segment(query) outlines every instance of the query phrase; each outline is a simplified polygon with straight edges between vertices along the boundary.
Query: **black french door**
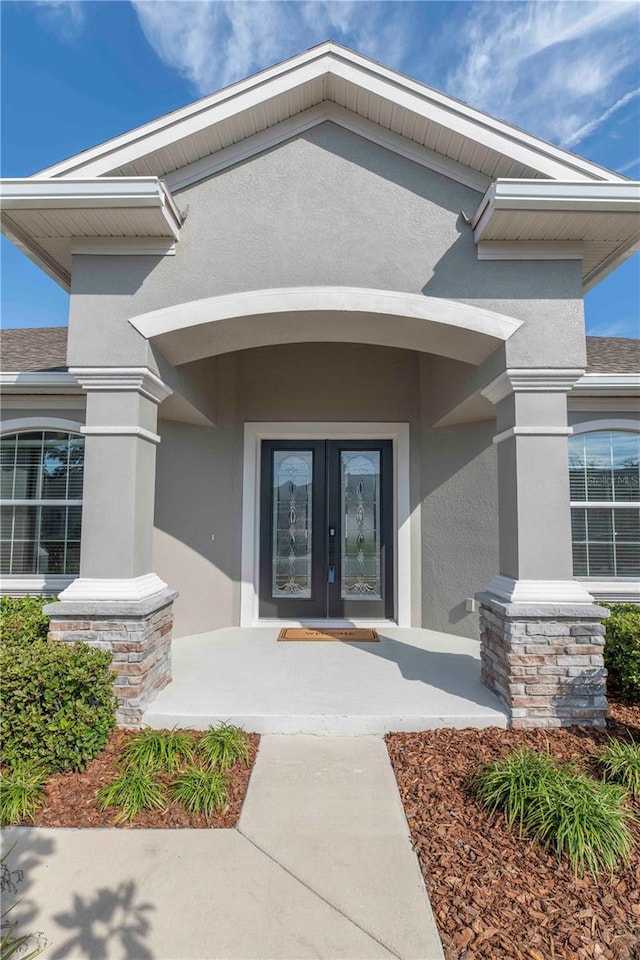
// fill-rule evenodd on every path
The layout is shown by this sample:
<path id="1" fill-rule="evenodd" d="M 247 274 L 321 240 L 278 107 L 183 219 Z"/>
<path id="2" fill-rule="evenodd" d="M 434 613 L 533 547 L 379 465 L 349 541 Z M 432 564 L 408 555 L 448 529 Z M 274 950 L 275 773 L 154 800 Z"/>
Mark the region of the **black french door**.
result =
<path id="1" fill-rule="evenodd" d="M 393 467 L 391 440 L 333 441 L 262 441 L 261 454 L 259 616 L 300 620 L 328 619 L 392 619 L 394 615 L 393 503 Z"/>

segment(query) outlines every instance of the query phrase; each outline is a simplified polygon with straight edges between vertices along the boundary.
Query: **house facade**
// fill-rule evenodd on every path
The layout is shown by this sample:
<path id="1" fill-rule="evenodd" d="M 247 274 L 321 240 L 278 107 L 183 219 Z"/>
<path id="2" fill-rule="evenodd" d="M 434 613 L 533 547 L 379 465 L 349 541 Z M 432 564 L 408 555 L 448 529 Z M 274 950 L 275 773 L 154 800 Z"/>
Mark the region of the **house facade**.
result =
<path id="1" fill-rule="evenodd" d="M 632 253 L 638 237 L 639 184 L 509 126 L 339 46 L 326 44 L 26 179 L 2 181 L 4 233 L 71 293 L 68 331 L 5 331 L 3 354 L 3 590 L 59 594 L 51 609 L 53 637 L 108 645 L 115 653 L 122 722 L 134 724 L 170 675 L 171 642 L 220 627 L 304 623 L 421 626 L 482 638 L 483 679 L 508 706 L 514 725 L 605 722 L 602 600 L 639 598 L 640 561 L 638 361 L 635 341 L 590 341 L 587 359 L 583 293 Z"/>

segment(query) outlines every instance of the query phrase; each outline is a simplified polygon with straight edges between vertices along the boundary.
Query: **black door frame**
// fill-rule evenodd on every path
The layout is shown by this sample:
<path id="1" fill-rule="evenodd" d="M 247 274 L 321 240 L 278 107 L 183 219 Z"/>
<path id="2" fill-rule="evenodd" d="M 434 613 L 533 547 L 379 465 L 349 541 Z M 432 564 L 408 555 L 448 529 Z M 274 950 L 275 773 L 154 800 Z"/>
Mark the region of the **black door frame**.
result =
<path id="1" fill-rule="evenodd" d="M 262 439 L 260 447 L 259 548 L 258 568 L 259 574 L 259 617 L 300 621 L 376 619 L 393 620 L 395 612 L 395 577 L 393 441 L 389 439 L 369 438 L 360 440 L 344 439 L 310 439 L 280 440 Z M 359 450 L 380 450 L 381 540 L 381 564 L 382 600 L 341 599 L 341 566 L 340 451 Z M 272 574 L 271 555 L 273 531 L 273 457 L 276 450 L 313 451 L 312 544 L 312 598 L 273 598 L 272 593 Z M 333 577 L 328 573 L 330 565 L 334 568 Z"/>

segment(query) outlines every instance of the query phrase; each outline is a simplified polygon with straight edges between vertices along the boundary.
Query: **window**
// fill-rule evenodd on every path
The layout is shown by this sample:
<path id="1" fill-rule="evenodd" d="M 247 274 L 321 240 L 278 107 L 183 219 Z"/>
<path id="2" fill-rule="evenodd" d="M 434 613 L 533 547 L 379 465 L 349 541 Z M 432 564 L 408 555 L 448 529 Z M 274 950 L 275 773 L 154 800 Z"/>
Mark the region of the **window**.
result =
<path id="1" fill-rule="evenodd" d="M 577 577 L 632 577 L 640 575 L 640 434 L 615 430 L 576 434 L 569 439 L 570 463 L 570 486 L 574 574 Z"/>
<path id="2" fill-rule="evenodd" d="M 0 572 L 4 575 L 56 574 L 77 574 L 79 570 L 84 454 L 84 438 L 66 432 L 37 431 L 14 434 L 0 438 Z"/>

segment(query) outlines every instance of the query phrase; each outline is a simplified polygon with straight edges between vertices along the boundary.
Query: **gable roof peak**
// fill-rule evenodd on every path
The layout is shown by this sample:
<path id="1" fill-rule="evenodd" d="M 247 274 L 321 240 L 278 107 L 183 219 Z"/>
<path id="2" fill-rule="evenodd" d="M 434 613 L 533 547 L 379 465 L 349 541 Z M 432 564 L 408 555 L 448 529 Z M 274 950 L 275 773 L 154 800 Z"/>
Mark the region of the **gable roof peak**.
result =
<path id="1" fill-rule="evenodd" d="M 330 38 L 296 55 L 119 136 L 36 173 L 34 179 L 116 176 L 163 176 L 271 128 L 324 103 L 330 102 L 404 139 L 442 155 L 491 180 L 501 177 L 537 177 L 553 179 L 627 181 L 624 177 L 467 105 L 462 101 L 388 67 Z"/>

